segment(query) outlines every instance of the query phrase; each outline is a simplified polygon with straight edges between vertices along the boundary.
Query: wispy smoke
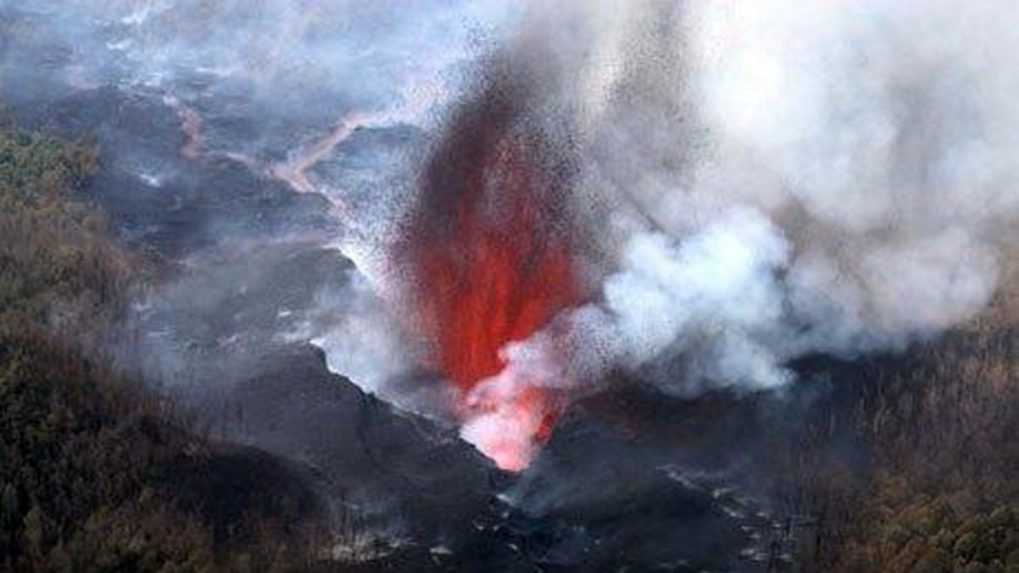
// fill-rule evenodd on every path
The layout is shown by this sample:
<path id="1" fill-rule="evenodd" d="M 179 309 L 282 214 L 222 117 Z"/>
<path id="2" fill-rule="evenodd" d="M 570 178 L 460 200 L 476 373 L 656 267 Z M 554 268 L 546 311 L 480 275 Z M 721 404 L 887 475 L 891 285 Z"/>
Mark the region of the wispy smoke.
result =
<path id="1" fill-rule="evenodd" d="M 252 172 L 243 192 L 274 179 L 300 192 L 318 192 L 332 200 L 339 235 L 323 237 L 320 229 L 274 237 L 279 240 L 322 242 L 358 262 L 350 281 L 324 288 L 314 309 L 289 309 L 288 322 L 309 311 L 308 325 L 295 331 L 324 346 L 331 365 L 371 390 L 381 390 L 382 380 L 406 371 L 414 352 L 398 332 L 388 328 L 395 313 L 386 298 L 386 262 L 379 253 L 396 228 L 411 196 L 412 161 L 428 126 L 468 78 L 475 56 L 497 43 L 521 9 L 508 3 L 486 0 L 440 0 L 416 3 L 288 0 L 207 2 L 203 0 L 42 0 L 26 3 L 0 3 L 0 100 L 30 117 L 64 98 L 104 89 L 129 102 L 149 102 L 144 121 L 132 120 L 130 139 L 98 120 L 100 145 L 110 170 L 136 176 L 140 193 L 167 196 L 190 184 L 192 169 L 207 160 L 225 161 Z M 210 227 L 211 247 L 246 239 L 220 231 L 244 214 L 232 212 L 202 220 L 195 214 L 189 224 Z M 181 143 L 173 148 L 176 126 L 144 124 L 157 115 L 178 115 Z M 150 138 L 170 141 L 152 154 L 135 142 Z M 236 194 L 238 189 L 202 190 L 208 196 Z M 223 290 L 241 280 L 225 275 Z M 261 260 L 256 266 L 268 274 L 273 268 Z M 116 110 L 100 108 L 91 113 L 115 115 Z M 38 116 L 37 123 L 47 125 L 52 118 Z"/>
<path id="2" fill-rule="evenodd" d="M 353 105 L 364 111 L 390 105 L 408 93 L 438 88 L 456 72 L 451 67 L 469 57 L 472 45 L 493 33 L 493 25 L 511 17 L 515 10 L 489 1 L 449 1 L 408 4 L 387 0 L 382 2 L 281 0 L 208 2 L 201 0 L 121 0 L 102 3 L 96 0 L 42 0 L 21 6 L 0 7 L 17 16 L 10 33 L 33 37 L 36 49 L 59 45 L 60 61 L 47 60 L 51 65 L 63 64 L 63 74 L 76 74 L 82 85 L 112 81 L 119 85 L 184 88 L 173 83 L 182 77 L 201 78 L 182 99 L 213 85 L 221 96 L 248 99 L 263 107 L 263 112 L 317 115 Z M 5 61 L 6 72 L 32 73 L 21 61 Z"/>

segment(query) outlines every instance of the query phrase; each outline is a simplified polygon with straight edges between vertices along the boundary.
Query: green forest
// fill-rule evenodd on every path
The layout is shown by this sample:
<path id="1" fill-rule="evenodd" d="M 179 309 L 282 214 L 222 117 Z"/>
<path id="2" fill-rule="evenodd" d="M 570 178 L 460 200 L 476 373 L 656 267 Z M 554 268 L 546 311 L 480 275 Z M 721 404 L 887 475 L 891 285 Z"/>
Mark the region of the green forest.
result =
<path id="1" fill-rule="evenodd" d="M 103 341 L 121 318 L 131 290 L 145 287 L 148 261 L 113 241 L 103 215 L 87 200 L 84 190 L 99 161 L 95 144 L 87 141 L 71 142 L 10 129 L 0 132 L 0 571 L 141 571 L 152 572 L 305 570 L 314 556 L 309 545 L 322 521 L 314 494 L 300 486 L 287 465 L 259 452 L 216 442 L 194 429 L 190 419 L 169 399 L 143 387 L 139 380 L 117 370 L 101 351 Z"/>

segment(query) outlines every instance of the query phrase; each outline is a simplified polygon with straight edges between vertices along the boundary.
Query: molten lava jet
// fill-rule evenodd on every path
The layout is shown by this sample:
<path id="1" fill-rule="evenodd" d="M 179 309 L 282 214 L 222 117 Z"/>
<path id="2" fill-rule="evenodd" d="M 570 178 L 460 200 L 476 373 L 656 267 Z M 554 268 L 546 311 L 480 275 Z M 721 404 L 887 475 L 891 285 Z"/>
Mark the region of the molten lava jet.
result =
<path id="1" fill-rule="evenodd" d="M 525 95 L 521 87 L 501 84 L 485 89 L 479 98 L 463 107 L 449 126 L 444 139 L 437 146 L 423 174 L 420 204 L 400 247 L 406 268 L 410 269 L 416 325 L 430 343 L 435 366 L 459 392 L 458 414 L 464 424 L 464 436 L 504 469 L 518 471 L 527 466 L 536 449 L 547 439 L 562 409 L 556 395 L 543 380 L 512 380 L 495 388 L 485 388 L 506 366 L 499 352 L 508 343 L 529 338 L 565 308 L 577 303 L 583 295 L 572 250 L 577 238 L 566 209 L 566 194 L 571 165 L 558 145 L 553 145 L 541 131 L 527 124 L 522 112 Z"/>

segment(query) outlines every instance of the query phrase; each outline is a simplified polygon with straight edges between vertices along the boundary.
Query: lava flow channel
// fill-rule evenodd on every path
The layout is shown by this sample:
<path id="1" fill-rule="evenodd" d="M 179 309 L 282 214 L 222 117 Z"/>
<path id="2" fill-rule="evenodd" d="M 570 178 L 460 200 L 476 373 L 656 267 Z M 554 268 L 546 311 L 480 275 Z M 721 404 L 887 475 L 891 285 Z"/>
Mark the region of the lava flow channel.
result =
<path id="1" fill-rule="evenodd" d="M 545 380 L 513 380 L 510 388 L 481 392 L 483 385 L 504 370 L 505 363 L 499 352 L 507 343 L 528 339 L 562 310 L 579 302 L 583 296 L 573 250 L 577 236 L 565 211 L 570 161 L 539 132 L 520 120 L 520 104 L 509 89 L 489 90 L 455 117 L 423 173 L 420 204 L 401 248 L 410 272 L 418 324 L 431 346 L 435 366 L 456 389 L 459 397 L 458 413 L 466 428 L 473 428 L 467 438 L 505 470 L 519 471 L 528 465 L 535 452 L 547 439 L 561 411 L 561 402 Z"/>

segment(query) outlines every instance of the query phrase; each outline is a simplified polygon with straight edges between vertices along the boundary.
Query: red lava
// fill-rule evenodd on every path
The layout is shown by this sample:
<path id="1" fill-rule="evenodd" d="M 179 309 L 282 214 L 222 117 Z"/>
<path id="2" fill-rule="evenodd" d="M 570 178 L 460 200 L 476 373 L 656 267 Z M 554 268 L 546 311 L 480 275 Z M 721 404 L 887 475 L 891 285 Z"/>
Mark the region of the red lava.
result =
<path id="1" fill-rule="evenodd" d="M 510 97 L 503 92 L 482 101 L 459 118 L 432 158 L 423 179 L 422 203 L 401 248 L 410 272 L 417 326 L 432 345 L 435 365 L 460 392 L 459 413 L 465 425 L 491 419 L 491 428 L 474 433 L 475 444 L 501 467 L 517 471 L 527 466 L 534 450 L 547 440 L 562 409 L 556 396 L 541 380 L 515 380 L 513 391 L 473 395 L 481 383 L 500 373 L 505 365 L 499 351 L 508 343 L 530 338 L 562 310 L 579 302 L 583 295 L 572 250 L 575 238 L 566 214 L 564 176 L 547 141 L 530 129 L 519 129 Z"/>

